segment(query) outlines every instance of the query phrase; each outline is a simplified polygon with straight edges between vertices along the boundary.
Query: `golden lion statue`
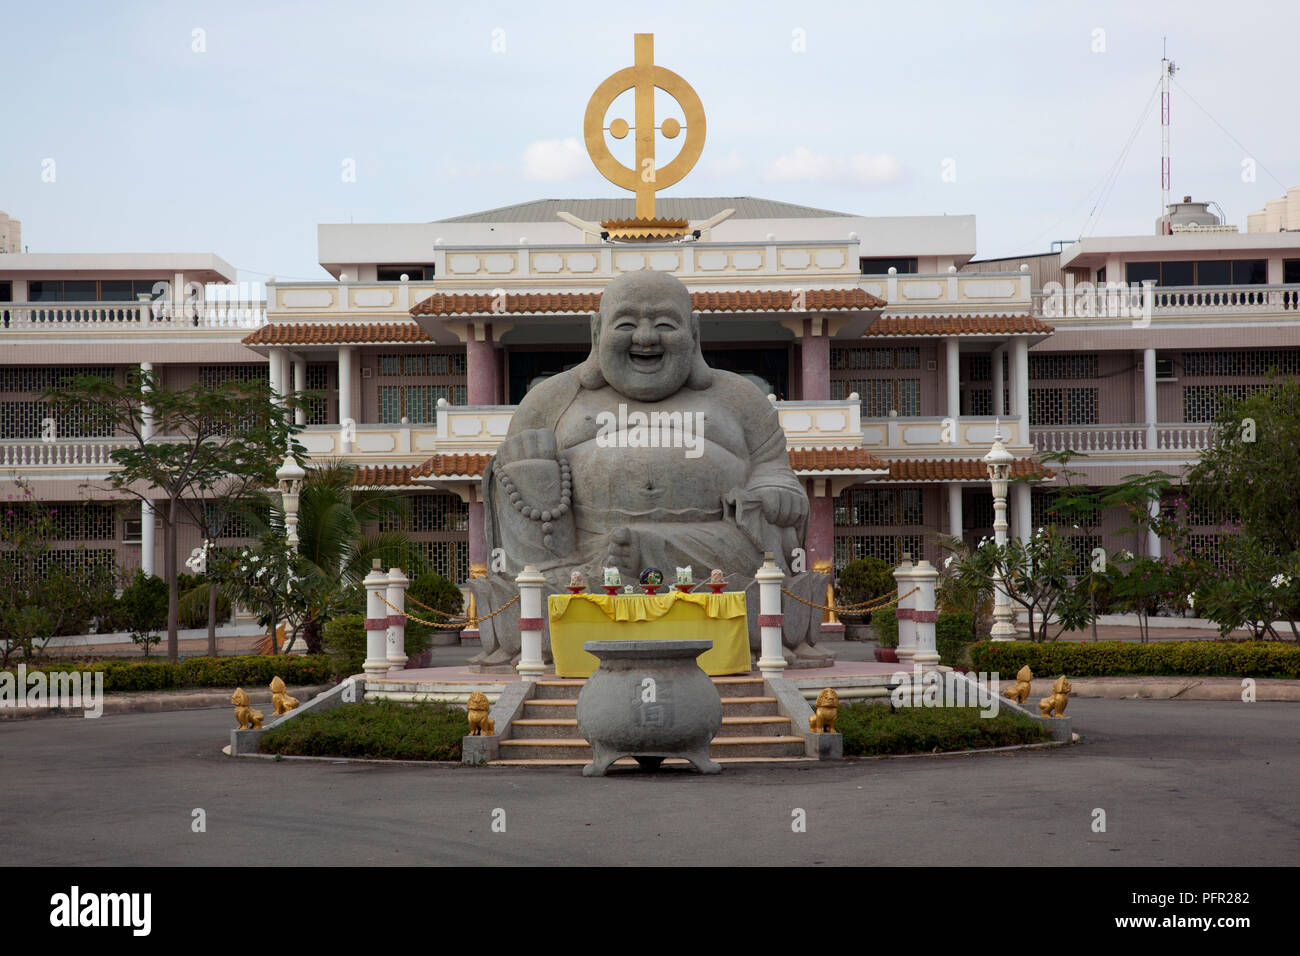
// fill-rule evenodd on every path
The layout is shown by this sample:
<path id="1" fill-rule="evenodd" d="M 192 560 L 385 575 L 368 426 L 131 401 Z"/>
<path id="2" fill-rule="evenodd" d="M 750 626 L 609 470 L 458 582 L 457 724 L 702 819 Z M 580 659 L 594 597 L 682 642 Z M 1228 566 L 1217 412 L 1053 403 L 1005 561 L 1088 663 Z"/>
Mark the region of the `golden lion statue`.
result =
<path id="1" fill-rule="evenodd" d="M 282 715 L 298 707 L 299 700 L 288 695 L 286 685 L 279 676 L 275 676 L 270 686 L 273 708 L 276 715 Z"/>
<path id="2" fill-rule="evenodd" d="M 817 733 L 836 733 L 835 725 L 839 706 L 839 700 L 837 692 L 832 688 L 826 687 L 818 695 L 815 711 L 809 718 L 810 731 Z"/>
<path id="3" fill-rule="evenodd" d="M 476 690 L 469 697 L 467 707 L 471 736 L 478 735 L 485 735 L 490 736 L 495 734 L 495 725 L 493 719 L 489 716 L 490 708 L 489 700 L 482 691 Z"/>
<path id="4" fill-rule="evenodd" d="M 1068 695 L 1072 689 L 1071 684 L 1063 674 L 1054 682 L 1052 695 L 1041 699 L 1039 703 L 1040 712 L 1043 717 L 1063 717 L 1068 703 Z"/>
<path id="5" fill-rule="evenodd" d="M 263 722 L 263 713 L 252 708 L 249 695 L 241 688 L 236 688 L 229 701 L 235 708 L 235 716 L 239 724 L 238 729 L 242 730 L 253 729 L 261 729 Z"/>
<path id="6" fill-rule="evenodd" d="M 1004 691 L 1004 696 L 1023 705 L 1029 696 L 1031 688 L 1030 683 L 1034 677 L 1029 665 L 1024 665 L 1016 674 L 1016 684 Z"/>

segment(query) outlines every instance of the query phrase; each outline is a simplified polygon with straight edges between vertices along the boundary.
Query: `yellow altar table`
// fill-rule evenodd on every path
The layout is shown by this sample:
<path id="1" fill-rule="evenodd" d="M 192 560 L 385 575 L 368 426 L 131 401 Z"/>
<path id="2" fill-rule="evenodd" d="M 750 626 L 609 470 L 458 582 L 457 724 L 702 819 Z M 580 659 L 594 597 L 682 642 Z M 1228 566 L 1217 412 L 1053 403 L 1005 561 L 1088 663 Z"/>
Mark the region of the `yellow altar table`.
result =
<path id="1" fill-rule="evenodd" d="M 588 678 L 597 668 L 598 660 L 582 648 L 586 640 L 651 640 L 712 639 L 714 647 L 698 657 L 699 666 L 710 676 L 746 673 L 751 669 L 745 594 L 739 591 L 716 594 L 670 592 L 662 594 L 557 594 L 547 598 L 552 653 L 557 677 Z"/>

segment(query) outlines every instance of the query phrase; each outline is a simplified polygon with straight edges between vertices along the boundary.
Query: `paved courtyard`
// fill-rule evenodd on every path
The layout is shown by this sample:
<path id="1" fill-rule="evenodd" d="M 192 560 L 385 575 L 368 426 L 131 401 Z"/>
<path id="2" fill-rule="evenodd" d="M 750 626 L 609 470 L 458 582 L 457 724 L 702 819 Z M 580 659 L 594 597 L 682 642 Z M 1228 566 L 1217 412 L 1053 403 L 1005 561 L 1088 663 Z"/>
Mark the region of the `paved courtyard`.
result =
<path id="1" fill-rule="evenodd" d="M 1300 709 L 1298 704 L 1082 699 L 1069 704 L 1083 743 L 1063 750 L 861 761 L 778 769 L 730 767 L 716 779 L 670 772 L 586 780 L 576 771 L 229 759 L 219 752 L 232 723 L 229 709 L 0 723 L 0 771 L 7 806 L 0 816 L 0 841 L 9 864 L 242 865 L 273 860 L 283 865 L 394 864 L 764 864 L 1228 865 L 1293 865 L 1300 854 Z M 191 832 L 194 809 L 205 811 L 206 833 Z M 1095 808 L 1106 811 L 1106 832 L 1092 831 Z M 806 832 L 792 832 L 797 809 L 806 814 Z M 503 812 L 505 832 L 493 832 L 494 809 Z"/>

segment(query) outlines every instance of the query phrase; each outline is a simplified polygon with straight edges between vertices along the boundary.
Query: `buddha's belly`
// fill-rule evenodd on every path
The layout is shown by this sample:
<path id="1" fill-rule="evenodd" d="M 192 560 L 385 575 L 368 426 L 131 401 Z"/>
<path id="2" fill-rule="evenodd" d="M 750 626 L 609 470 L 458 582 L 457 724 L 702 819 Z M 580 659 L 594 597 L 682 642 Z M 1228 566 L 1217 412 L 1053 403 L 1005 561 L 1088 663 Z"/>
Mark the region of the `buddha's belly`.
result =
<path id="1" fill-rule="evenodd" d="M 572 465 L 574 510 L 580 527 L 587 531 L 604 532 L 622 523 L 654 521 L 701 521 L 721 518 L 723 495 L 746 483 L 747 464 L 722 447 L 705 440 L 702 455 L 688 458 L 683 448 L 608 448 L 589 440 L 565 451 Z"/>

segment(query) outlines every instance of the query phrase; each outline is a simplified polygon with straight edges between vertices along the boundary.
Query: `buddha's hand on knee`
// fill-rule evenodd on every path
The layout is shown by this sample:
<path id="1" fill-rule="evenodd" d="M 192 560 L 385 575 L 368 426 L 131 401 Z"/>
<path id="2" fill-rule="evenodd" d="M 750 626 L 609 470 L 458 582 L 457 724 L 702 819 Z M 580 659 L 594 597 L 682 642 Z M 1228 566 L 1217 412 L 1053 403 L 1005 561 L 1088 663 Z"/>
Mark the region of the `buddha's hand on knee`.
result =
<path id="1" fill-rule="evenodd" d="M 771 524 L 778 527 L 793 527 L 798 525 L 808 516 L 808 499 L 802 492 L 780 488 L 762 488 L 757 493 L 764 519 Z"/>

